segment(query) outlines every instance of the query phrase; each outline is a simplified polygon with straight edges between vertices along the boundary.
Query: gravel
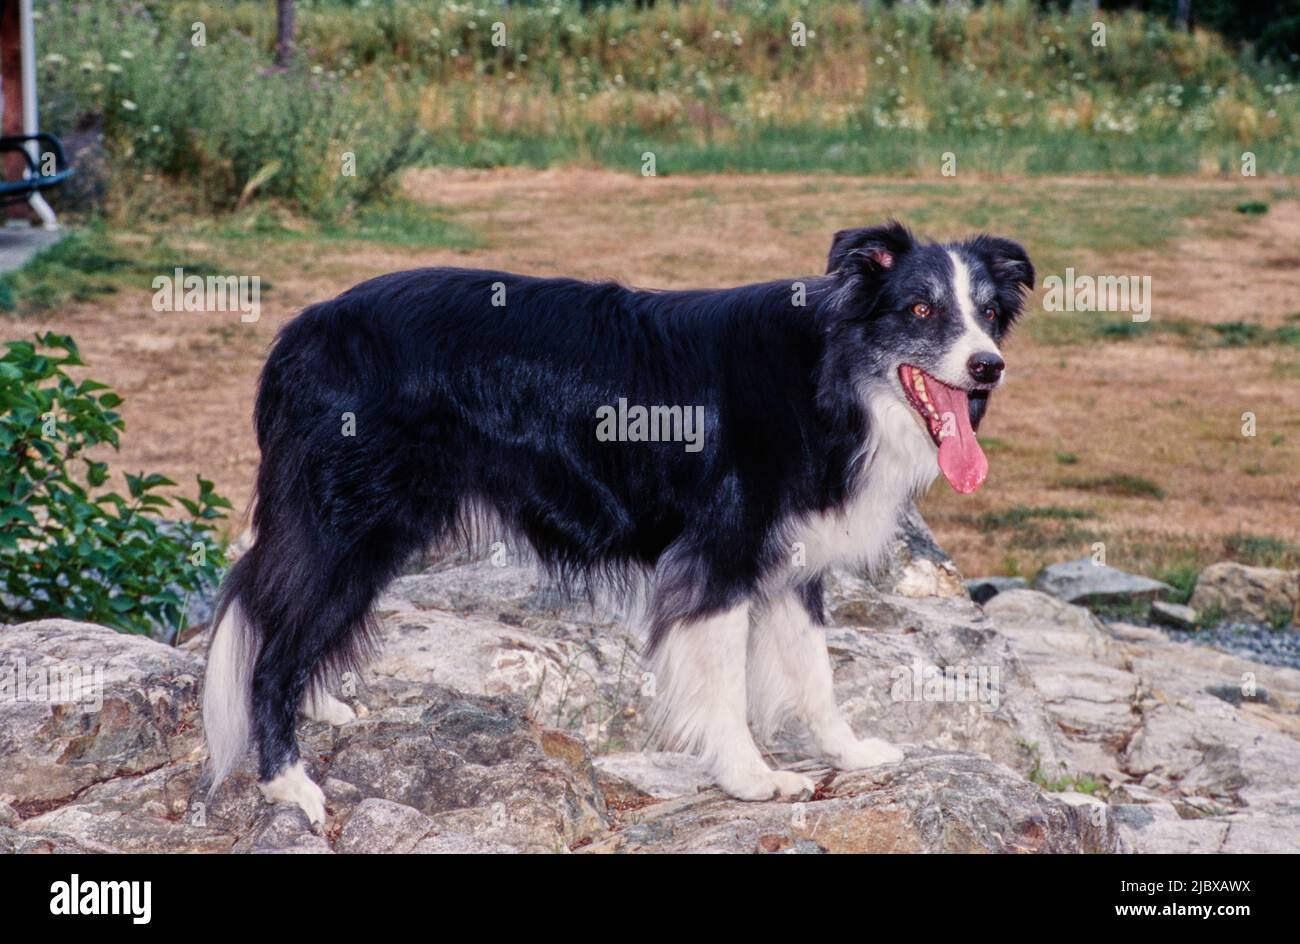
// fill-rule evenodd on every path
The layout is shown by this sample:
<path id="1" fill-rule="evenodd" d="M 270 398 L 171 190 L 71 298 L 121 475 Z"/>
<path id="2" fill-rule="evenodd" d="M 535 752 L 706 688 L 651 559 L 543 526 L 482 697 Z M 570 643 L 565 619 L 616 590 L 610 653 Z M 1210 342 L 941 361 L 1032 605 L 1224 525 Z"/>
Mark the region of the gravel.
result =
<path id="1" fill-rule="evenodd" d="M 1245 623 L 1227 623 L 1191 632 L 1161 627 L 1173 640 L 1187 643 L 1205 645 L 1265 664 L 1300 669 L 1300 630 L 1277 630 L 1267 626 Z"/>

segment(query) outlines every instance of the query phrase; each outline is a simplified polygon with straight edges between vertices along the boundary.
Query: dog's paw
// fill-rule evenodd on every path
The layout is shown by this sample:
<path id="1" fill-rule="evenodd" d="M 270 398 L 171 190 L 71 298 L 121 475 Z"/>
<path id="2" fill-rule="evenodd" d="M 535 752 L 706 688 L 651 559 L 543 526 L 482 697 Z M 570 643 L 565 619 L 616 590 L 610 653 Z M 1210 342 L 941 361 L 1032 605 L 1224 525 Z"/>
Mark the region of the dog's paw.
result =
<path id="1" fill-rule="evenodd" d="M 342 726 L 357 720 L 358 714 L 349 705 L 327 693 L 322 692 L 308 697 L 304 704 L 304 715 L 311 720 L 323 722 L 336 726 Z"/>
<path id="2" fill-rule="evenodd" d="M 766 770 L 742 776 L 719 780 L 718 786 L 726 793 L 734 798 L 748 801 L 762 801 L 784 796 L 807 798 L 813 794 L 816 786 L 810 778 L 790 771 Z"/>
<path id="3" fill-rule="evenodd" d="M 273 803 L 282 802 L 295 804 L 302 808 L 313 827 L 324 825 L 325 819 L 325 798 L 322 789 L 308 777 L 301 761 L 285 768 L 274 779 L 258 784 L 266 801 Z"/>
<path id="4" fill-rule="evenodd" d="M 899 749 L 878 738 L 868 738 L 853 742 L 828 758 L 835 768 L 847 771 L 863 769 L 901 761 L 905 755 Z"/>

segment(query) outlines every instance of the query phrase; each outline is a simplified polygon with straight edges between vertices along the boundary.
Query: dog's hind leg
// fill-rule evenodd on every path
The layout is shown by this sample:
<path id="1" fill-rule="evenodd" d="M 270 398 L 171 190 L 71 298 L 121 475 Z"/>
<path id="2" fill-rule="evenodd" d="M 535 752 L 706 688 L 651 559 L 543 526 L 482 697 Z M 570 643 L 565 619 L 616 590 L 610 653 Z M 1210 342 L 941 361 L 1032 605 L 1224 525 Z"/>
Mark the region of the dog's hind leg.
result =
<path id="1" fill-rule="evenodd" d="M 655 686 L 654 704 L 658 729 L 667 745 L 698 753 L 709 766 L 719 787 L 731 796 L 746 800 L 765 800 L 781 795 L 812 794 L 812 780 L 794 772 L 772 770 L 765 762 L 752 737 L 746 718 L 746 653 L 749 630 L 749 605 L 744 603 L 714 616 L 671 626 L 652 652 L 651 661 Z"/>
<path id="2" fill-rule="evenodd" d="M 878 738 L 858 739 L 835 702 L 831 669 L 822 620 L 821 583 L 817 581 L 777 596 L 756 619 L 751 640 L 749 671 L 750 715 L 761 739 L 772 736 L 791 713 L 806 724 L 821 755 L 836 768 L 844 770 L 860 769 L 901 760 L 902 752 Z"/>
<path id="3" fill-rule="evenodd" d="M 306 701 L 311 708 L 328 709 L 329 702 L 319 700 L 323 678 L 339 668 L 357 666 L 370 647 L 368 618 L 374 600 L 411 553 L 419 547 L 427 534 L 420 508 L 393 500 L 385 512 L 360 507 L 330 534 L 295 538 L 295 521 L 280 523 L 279 542 L 270 541 L 265 527 L 259 534 L 259 547 L 270 556 L 259 561 L 263 568 L 261 583 L 265 610 L 258 622 L 268 629 L 252 673 L 252 716 L 255 739 L 259 749 L 259 778 L 263 793 L 269 800 L 298 803 L 313 823 L 324 822 L 324 798 L 301 764 L 294 728 L 299 707 Z"/>

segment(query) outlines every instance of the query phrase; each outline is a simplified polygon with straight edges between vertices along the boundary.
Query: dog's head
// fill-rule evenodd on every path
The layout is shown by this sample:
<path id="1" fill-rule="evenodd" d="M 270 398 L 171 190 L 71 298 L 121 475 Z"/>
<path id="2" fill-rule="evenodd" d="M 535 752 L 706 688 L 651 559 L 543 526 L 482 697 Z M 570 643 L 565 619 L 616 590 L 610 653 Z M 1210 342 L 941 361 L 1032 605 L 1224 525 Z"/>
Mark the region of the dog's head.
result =
<path id="1" fill-rule="evenodd" d="M 856 379 L 871 390 L 884 387 L 911 407 L 938 449 L 938 466 L 955 491 L 973 492 L 984 482 L 989 466 L 974 434 L 987 408 L 990 393 L 1001 383 L 1006 365 L 998 348 L 1021 309 L 1025 292 L 1034 286 L 1034 269 L 1023 247 L 1009 240 L 983 235 L 963 241 L 941 244 L 918 242 L 903 225 L 895 222 L 883 226 L 845 230 L 834 236 L 827 272 L 837 281 L 843 341 L 851 346 L 848 362 L 863 373 Z"/>

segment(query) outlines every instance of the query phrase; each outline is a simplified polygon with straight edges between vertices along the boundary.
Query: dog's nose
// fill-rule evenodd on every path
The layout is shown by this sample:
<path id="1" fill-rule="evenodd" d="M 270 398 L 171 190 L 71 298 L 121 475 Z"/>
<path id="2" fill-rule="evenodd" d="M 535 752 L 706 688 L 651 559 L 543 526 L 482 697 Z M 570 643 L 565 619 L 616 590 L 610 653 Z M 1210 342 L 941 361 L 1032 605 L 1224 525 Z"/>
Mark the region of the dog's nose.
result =
<path id="1" fill-rule="evenodd" d="M 997 382 L 1001 376 L 1005 366 L 1005 362 L 998 354 L 990 352 L 982 352 L 972 355 L 968 361 L 968 370 L 977 383 L 989 384 Z"/>

